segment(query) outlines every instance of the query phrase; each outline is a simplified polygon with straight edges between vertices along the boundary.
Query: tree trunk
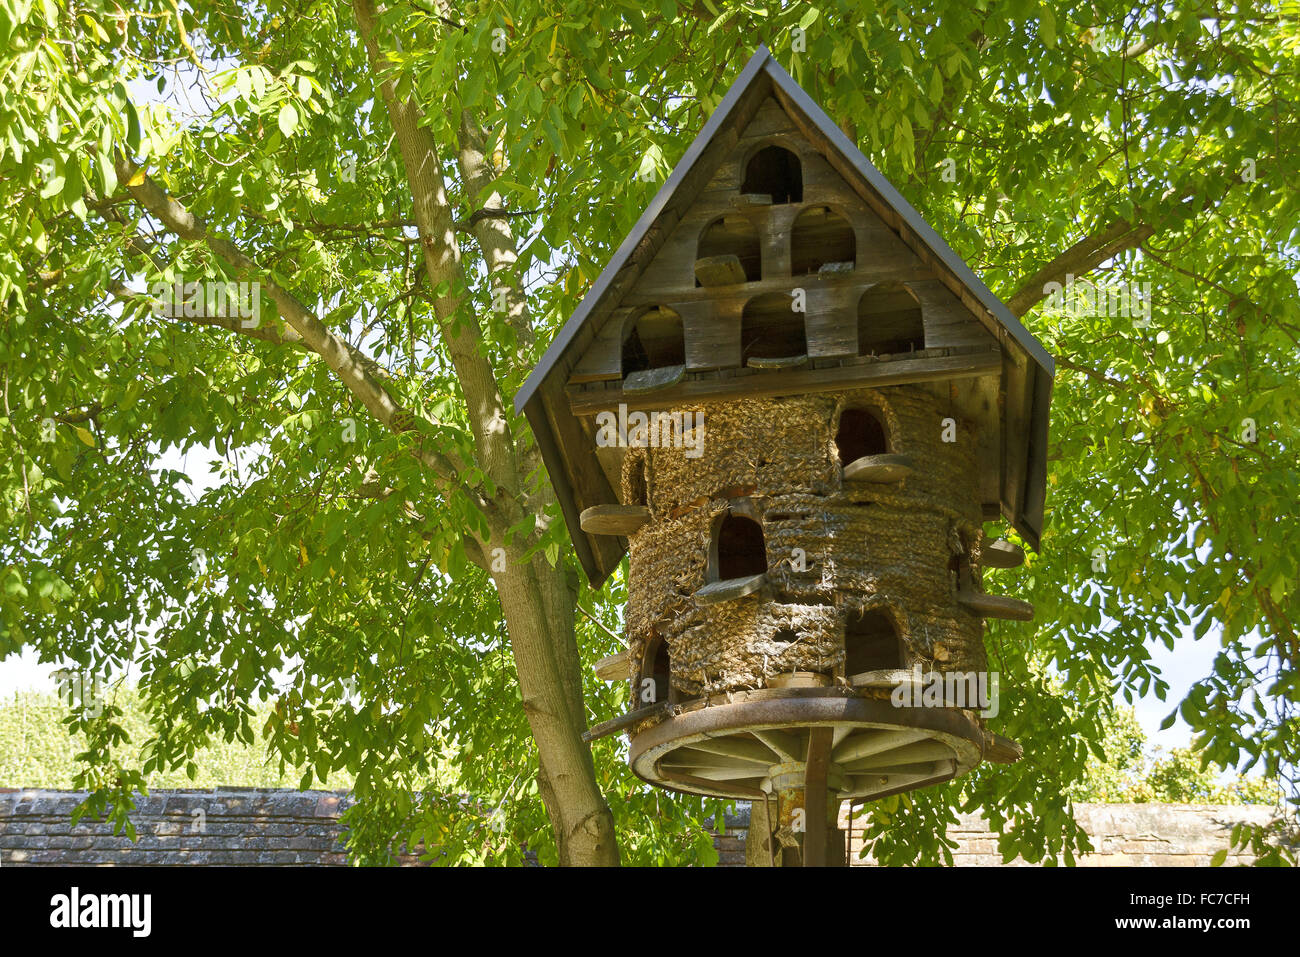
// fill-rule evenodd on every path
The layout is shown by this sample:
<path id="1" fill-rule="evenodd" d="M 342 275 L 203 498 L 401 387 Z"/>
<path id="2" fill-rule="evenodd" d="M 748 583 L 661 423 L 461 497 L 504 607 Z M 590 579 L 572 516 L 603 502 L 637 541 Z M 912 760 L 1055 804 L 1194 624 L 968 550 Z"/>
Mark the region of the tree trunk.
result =
<path id="1" fill-rule="evenodd" d="M 580 738 L 586 726 L 574 625 L 572 593 L 563 582 L 563 568 L 551 569 L 542 557 L 534 557 L 531 564 L 518 564 L 517 549 L 507 549 L 506 567 L 494 575 L 515 659 L 525 712 L 540 756 L 539 789 L 554 828 L 561 864 L 584 866 L 615 866 L 620 862 L 612 815 L 597 785 L 591 750 Z M 568 592 L 567 614 L 552 615 L 542 594 L 546 590 Z"/>
<path id="2" fill-rule="evenodd" d="M 612 816 L 597 784 L 591 750 L 580 738 L 586 727 L 579 655 L 574 631 L 575 599 L 562 567 L 551 568 L 540 553 L 526 561 L 522 558 L 531 543 L 518 537 L 503 547 L 506 533 L 530 509 L 545 528 L 545 501 L 529 502 L 524 492 L 534 463 L 517 452 L 505 403 L 495 373 L 481 349 L 481 332 L 473 314 L 467 315 L 451 290 L 433 300 L 442 338 L 465 397 L 477 461 L 496 486 L 490 540 L 480 541 L 484 562 L 495 583 L 508 629 L 525 711 L 539 754 L 539 787 L 554 829 L 562 865 L 617 865 L 619 860 Z M 380 80 L 387 63 L 375 36 L 377 20 L 372 0 L 355 0 L 354 8 L 371 67 L 399 145 L 421 241 L 422 258 L 431 287 L 455 290 L 465 279 L 435 139 L 421 123 L 418 105 L 398 98 L 391 80 Z M 495 251 L 489 266 L 501 266 L 507 259 L 504 234 L 489 246 Z M 462 152 L 462 169 L 474 167 L 474 157 Z"/>

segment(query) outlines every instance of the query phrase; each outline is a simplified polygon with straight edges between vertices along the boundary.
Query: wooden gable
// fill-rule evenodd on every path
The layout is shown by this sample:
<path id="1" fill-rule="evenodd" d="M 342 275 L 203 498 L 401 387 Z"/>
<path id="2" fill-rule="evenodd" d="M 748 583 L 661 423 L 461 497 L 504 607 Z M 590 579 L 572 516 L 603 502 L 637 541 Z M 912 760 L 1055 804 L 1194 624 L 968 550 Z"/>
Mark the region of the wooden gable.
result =
<path id="1" fill-rule="evenodd" d="M 668 312 L 682 320 L 686 372 L 691 375 L 748 367 L 741 324 L 747 308 L 774 299 L 788 324 L 803 324 L 810 367 L 840 367 L 840 360 L 865 355 L 943 356 L 946 350 L 992 351 L 997 341 L 937 276 L 861 198 L 804 135 L 775 97 L 767 97 L 724 160 L 619 303 L 611 308 L 569 377 L 574 404 L 585 413 L 595 402 L 617 401 L 608 386 L 587 390 L 587 383 L 621 381 L 626 373 L 622 360 L 631 325 L 644 316 Z M 773 202 L 770 194 L 744 193 L 745 172 L 763 152 L 776 147 L 797 158 L 802 201 Z M 890 311 L 870 313 L 871 299 L 888 300 L 887 284 L 900 286 L 919 311 L 924 328 L 924 345 L 905 349 L 874 348 L 859 333 L 886 326 L 876 344 L 900 341 L 888 331 Z M 700 284 L 697 264 L 729 254 L 743 264 L 758 259 L 753 280 L 739 272 L 714 284 Z M 809 257 L 842 255 L 844 230 L 850 238 L 852 263 L 830 258 L 820 271 L 809 271 Z M 792 312 L 791 292 L 803 289 L 805 312 Z M 735 393 L 744 394 L 749 376 L 732 380 Z"/>

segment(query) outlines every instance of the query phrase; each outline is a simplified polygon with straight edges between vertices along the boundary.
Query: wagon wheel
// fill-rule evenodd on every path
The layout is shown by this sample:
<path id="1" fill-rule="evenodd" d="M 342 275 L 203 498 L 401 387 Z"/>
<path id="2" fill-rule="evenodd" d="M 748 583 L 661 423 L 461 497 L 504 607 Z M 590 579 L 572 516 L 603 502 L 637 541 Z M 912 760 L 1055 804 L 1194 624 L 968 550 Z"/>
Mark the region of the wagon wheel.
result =
<path id="1" fill-rule="evenodd" d="M 869 800 L 945 781 L 973 767 L 980 759 L 984 734 L 965 711 L 943 708 L 899 709 L 877 699 L 828 697 L 825 689 L 788 689 L 756 699 L 699 708 L 666 721 L 632 738 L 630 759 L 635 773 L 658 786 L 695 793 L 775 803 L 776 817 L 766 834 L 772 858 L 808 866 L 847 862 L 847 852 L 833 816 L 842 799 Z"/>

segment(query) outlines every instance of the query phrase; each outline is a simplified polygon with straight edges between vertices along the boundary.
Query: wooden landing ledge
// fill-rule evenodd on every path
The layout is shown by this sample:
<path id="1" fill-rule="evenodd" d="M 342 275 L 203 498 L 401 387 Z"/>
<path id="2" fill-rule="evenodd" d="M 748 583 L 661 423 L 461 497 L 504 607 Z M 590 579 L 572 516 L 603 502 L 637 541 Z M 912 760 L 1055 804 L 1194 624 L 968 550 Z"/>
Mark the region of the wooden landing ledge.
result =
<path id="1" fill-rule="evenodd" d="M 657 392 L 680 384 L 685 376 L 685 365 L 674 365 L 629 373 L 623 381 L 622 391 L 629 395 Z"/>
<path id="2" fill-rule="evenodd" d="M 702 287 L 715 287 L 742 284 L 748 280 L 739 257 L 733 253 L 697 259 L 694 266 L 695 277 Z"/>
<path id="3" fill-rule="evenodd" d="M 626 404 L 629 410 L 665 409 L 676 404 L 742 395 L 756 397 L 836 391 L 852 386 L 873 387 L 907 383 L 1002 374 L 1002 357 L 998 347 L 992 349 L 937 356 L 905 357 L 872 360 L 866 357 L 838 367 L 756 371 L 748 376 L 711 373 L 691 373 L 698 378 L 684 378 L 675 384 L 644 393 L 627 386 L 638 373 L 632 373 L 624 384 L 603 383 L 604 387 L 570 391 L 570 409 L 576 415 L 591 415 Z"/>
<path id="4" fill-rule="evenodd" d="M 996 763 L 1009 764 L 1019 761 L 1023 755 L 1023 749 L 1015 740 L 984 730 L 984 749 L 983 756 L 985 760 Z"/>
<path id="5" fill-rule="evenodd" d="M 1034 606 L 1029 602 L 1006 596 L 990 595 L 982 592 L 970 591 L 959 591 L 957 598 L 959 604 L 983 617 L 1022 621 L 1031 621 L 1034 617 Z"/>
<path id="6" fill-rule="evenodd" d="M 876 484 L 890 484 L 901 480 L 912 473 L 912 465 L 910 457 L 901 454 L 885 453 L 858 458 L 844 467 L 842 479 L 846 482 L 856 482 Z"/>
<path id="7" fill-rule="evenodd" d="M 672 706 L 669 701 L 663 701 L 634 710 L 623 715 L 596 725 L 583 733 L 581 737 L 584 742 L 590 742 L 620 731 L 627 727 L 660 714 L 667 713 Z"/>
<path id="8" fill-rule="evenodd" d="M 1018 546 L 1004 539 L 999 539 L 982 550 L 982 563 L 984 567 L 989 568 L 1001 569 L 1018 567 L 1023 564 L 1025 557 L 1024 551 Z"/>
<path id="9" fill-rule="evenodd" d="M 753 356 L 747 359 L 746 364 L 751 368 L 765 370 L 784 370 L 804 368 L 810 363 L 807 354 L 782 357 L 763 357 Z"/>
<path id="10" fill-rule="evenodd" d="M 631 676 L 631 664 L 627 650 L 613 655 L 605 657 L 594 663 L 593 670 L 599 679 L 606 681 L 628 680 Z"/>
<path id="11" fill-rule="evenodd" d="M 916 685 L 924 683 L 925 678 L 924 674 L 919 680 L 916 673 L 910 670 L 900 669 L 879 669 L 855 674 L 847 677 L 847 681 L 855 688 L 884 688 L 891 689 L 905 683 Z"/>
<path id="12" fill-rule="evenodd" d="M 766 572 L 750 576 L 730 579 L 708 583 L 694 593 L 694 598 L 699 605 L 705 606 L 733 600 L 752 594 L 757 591 L 766 583 L 767 577 Z"/>
<path id="13" fill-rule="evenodd" d="M 580 528 L 588 534 L 613 535 L 625 537 L 634 533 L 649 522 L 650 514 L 647 506 L 633 505 L 596 505 L 583 510 L 580 515 Z"/>

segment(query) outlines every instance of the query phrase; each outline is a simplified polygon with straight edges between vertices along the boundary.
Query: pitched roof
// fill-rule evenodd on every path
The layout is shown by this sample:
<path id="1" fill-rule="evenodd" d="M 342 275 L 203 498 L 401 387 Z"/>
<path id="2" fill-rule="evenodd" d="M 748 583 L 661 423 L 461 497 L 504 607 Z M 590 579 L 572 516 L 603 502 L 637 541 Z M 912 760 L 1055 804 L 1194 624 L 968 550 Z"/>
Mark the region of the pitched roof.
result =
<path id="1" fill-rule="evenodd" d="M 1023 501 L 1003 504 L 1003 513 L 1035 548 L 1042 526 L 1048 406 L 1054 369 L 1053 359 L 1036 339 L 780 65 L 765 46 L 759 47 L 553 342 L 517 394 L 514 408 L 527 416 L 549 472 L 580 559 L 592 584 L 599 585 L 617 565 L 626 549 L 621 539 L 583 534 L 578 523 L 581 510 L 592 505 L 618 501 L 595 462 L 594 448 L 577 448 L 560 435 L 570 414 L 564 392 L 565 383 L 590 335 L 582 337 L 599 313 L 615 302 L 658 249 L 664 235 L 654 227 L 673 203 L 693 198 L 717 165 L 717 152 L 710 149 L 723 131 L 747 119 L 761 100 L 775 94 L 786 109 L 821 140 L 820 144 L 839 172 L 877 208 L 908 246 L 931 264 L 942 280 L 978 315 L 982 313 L 1004 347 L 1020 351 L 1027 358 L 1027 374 L 1022 387 L 1029 414 L 1026 459 L 1016 464 L 1032 480 L 1021 483 Z M 591 468 L 584 468 L 574 457 L 586 457 Z"/>

